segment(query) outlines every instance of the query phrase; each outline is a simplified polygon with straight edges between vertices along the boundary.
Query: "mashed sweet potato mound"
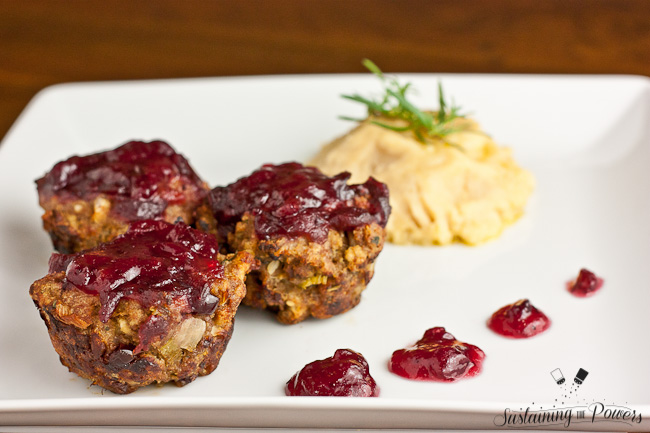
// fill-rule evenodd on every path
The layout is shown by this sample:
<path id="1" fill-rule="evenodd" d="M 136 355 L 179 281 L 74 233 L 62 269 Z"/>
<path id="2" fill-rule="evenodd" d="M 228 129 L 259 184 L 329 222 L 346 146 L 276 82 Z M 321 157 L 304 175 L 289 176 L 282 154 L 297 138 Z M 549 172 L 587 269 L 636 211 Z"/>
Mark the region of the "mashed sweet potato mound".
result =
<path id="1" fill-rule="evenodd" d="M 517 165 L 508 148 L 497 145 L 474 121 L 464 118 L 456 119 L 461 130 L 445 137 L 445 142 L 424 145 L 416 140 L 411 132 L 397 132 L 374 124 L 368 119 L 347 134 L 327 144 L 310 163 L 329 175 L 347 171 L 352 172 L 351 183 L 363 183 L 370 175 L 389 186 L 392 211 L 387 226 L 387 241 L 398 244 L 444 245 L 456 242 L 476 245 L 498 236 L 504 228 L 519 218 L 534 188 L 534 178 L 530 173 Z"/>

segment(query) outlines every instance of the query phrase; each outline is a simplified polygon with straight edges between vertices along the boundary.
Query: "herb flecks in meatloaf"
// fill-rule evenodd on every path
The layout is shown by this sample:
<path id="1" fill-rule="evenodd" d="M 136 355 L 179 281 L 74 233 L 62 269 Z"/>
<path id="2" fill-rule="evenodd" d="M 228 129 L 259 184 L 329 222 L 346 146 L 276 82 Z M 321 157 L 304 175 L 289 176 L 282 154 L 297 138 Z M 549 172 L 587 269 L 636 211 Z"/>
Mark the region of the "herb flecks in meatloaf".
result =
<path id="1" fill-rule="evenodd" d="M 36 181 L 39 195 L 39 202 L 45 212 L 42 218 L 44 227 L 50 235 L 55 248 L 62 253 L 77 252 L 110 240 L 126 231 L 130 222 L 147 219 L 163 220 L 172 223 L 180 220 L 188 224 L 193 224 L 193 213 L 206 194 L 209 188 L 197 175 L 183 156 L 175 152 L 170 145 L 162 141 L 131 141 L 115 149 L 85 156 L 74 156 L 58 163 L 44 176 Z"/>
<path id="2" fill-rule="evenodd" d="M 181 223 L 171 224 L 161 221 L 146 220 L 133 224 L 125 234 L 97 248 L 70 256 L 54 255 L 50 263 L 51 273 L 31 285 L 30 293 L 48 328 L 51 340 L 63 364 L 72 371 L 98 385 L 117 393 L 128 393 L 148 384 L 171 382 L 181 386 L 215 370 L 231 336 L 235 312 L 245 294 L 244 280 L 253 263 L 253 257 L 247 251 L 220 257 L 215 238 Z"/>

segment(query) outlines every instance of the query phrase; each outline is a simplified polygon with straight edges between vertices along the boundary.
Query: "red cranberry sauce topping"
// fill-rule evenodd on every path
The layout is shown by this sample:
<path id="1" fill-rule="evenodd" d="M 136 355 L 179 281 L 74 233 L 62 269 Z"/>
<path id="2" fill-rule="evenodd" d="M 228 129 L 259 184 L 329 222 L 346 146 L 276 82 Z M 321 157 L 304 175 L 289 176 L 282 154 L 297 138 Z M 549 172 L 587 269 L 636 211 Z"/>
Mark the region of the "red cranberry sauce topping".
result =
<path id="1" fill-rule="evenodd" d="M 332 357 L 310 363 L 294 375 L 287 383 L 285 389 L 285 394 L 289 396 L 340 396 L 363 397 L 378 397 L 379 389 L 374 379 L 370 376 L 368 364 L 364 357 L 359 353 L 348 349 L 338 349 Z"/>
<path id="2" fill-rule="evenodd" d="M 370 177 L 364 184 L 354 185 L 347 184 L 350 174 L 345 172 L 332 177 L 326 176 L 316 168 L 303 166 L 298 163 L 292 162 L 279 165 L 267 164 L 251 174 L 228 186 L 214 188 L 209 196 L 212 210 L 223 230 L 230 231 L 246 211 L 250 212 L 255 218 L 255 227 L 258 238 L 267 239 L 276 235 L 293 237 L 306 236 L 316 242 L 325 242 L 330 228 L 342 231 L 351 231 L 358 227 L 375 222 L 384 227 L 390 213 L 387 186 Z"/>
<path id="3" fill-rule="evenodd" d="M 55 273 L 65 271 L 70 262 L 75 256 L 74 254 L 70 254 L 52 253 L 49 259 L 48 264 L 49 268 L 48 273 Z"/>
<path id="4" fill-rule="evenodd" d="M 70 260 L 66 270 L 66 285 L 72 285 L 87 293 L 99 295 L 100 304 L 99 317 L 102 322 L 107 322 L 121 298 L 137 300 L 145 309 L 160 303 L 168 304 L 172 301 L 186 303 L 188 312 L 199 314 L 212 314 L 220 300 L 209 291 L 215 279 L 224 277 L 223 267 L 217 260 L 218 245 L 214 237 L 183 224 L 171 224 L 161 221 L 146 220 L 132 223 L 127 232 L 110 242 L 77 254 Z M 57 263 L 56 259 L 51 261 L 51 265 Z"/>
<path id="5" fill-rule="evenodd" d="M 508 337 L 517 338 L 528 338 L 541 333 L 550 327 L 551 323 L 550 319 L 542 312 L 530 303 L 528 299 L 523 299 L 511 304 L 504 306 L 494 313 L 488 321 L 488 327 L 498 334 Z"/>
<path id="6" fill-rule="evenodd" d="M 422 339 L 417 342 L 414 346 L 398 350 L 394 352 L 389 362 L 389 370 L 395 374 L 409 379 L 448 382 L 452 382 L 462 378 L 475 376 L 480 372 L 482 363 L 485 357 L 484 352 L 476 346 L 456 340 L 454 336 L 446 331 L 444 327 L 436 327 L 426 331 Z"/>
<path id="7" fill-rule="evenodd" d="M 581 269 L 577 278 L 575 281 L 571 281 L 567 283 L 567 289 L 574 295 L 580 297 L 589 297 L 596 293 L 603 285 L 603 279 L 598 277 L 592 272 L 584 268 Z"/>
<path id="8" fill-rule="evenodd" d="M 160 218 L 168 204 L 183 204 L 189 196 L 199 201 L 206 193 L 203 182 L 196 174 L 182 155 L 176 153 L 167 143 L 160 141 L 145 142 L 139 141 L 131 141 L 115 149 L 85 156 L 74 156 L 55 165 L 49 173 L 36 181 L 41 201 L 45 201 L 55 196 L 63 200 L 92 200 L 100 194 L 108 195 L 114 202 L 114 212 L 128 220 Z"/>

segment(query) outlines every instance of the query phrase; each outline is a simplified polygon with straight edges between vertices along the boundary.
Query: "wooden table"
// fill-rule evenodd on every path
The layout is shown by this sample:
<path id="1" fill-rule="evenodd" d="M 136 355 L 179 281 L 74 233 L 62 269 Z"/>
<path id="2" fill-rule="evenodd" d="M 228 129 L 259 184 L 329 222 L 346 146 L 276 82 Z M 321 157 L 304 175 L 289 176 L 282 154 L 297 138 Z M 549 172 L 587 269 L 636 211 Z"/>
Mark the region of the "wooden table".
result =
<path id="1" fill-rule="evenodd" d="M 5 133 L 31 97 L 43 87 L 60 82 L 258 74 L 363 72 L 360 59 L 370 57 L 386 71 L 400 72 L 599 73 L 650 75 L 650 2 L 643 0 L 511 0 L 442 0 L 438 1 L 418 0 L 385 1 L 359 0 L 257 0 L 239 1 L 171 0 L 134 2 L 127 0 L 96 2 L 81 0 L 0 0 L 0 138 Z"/>

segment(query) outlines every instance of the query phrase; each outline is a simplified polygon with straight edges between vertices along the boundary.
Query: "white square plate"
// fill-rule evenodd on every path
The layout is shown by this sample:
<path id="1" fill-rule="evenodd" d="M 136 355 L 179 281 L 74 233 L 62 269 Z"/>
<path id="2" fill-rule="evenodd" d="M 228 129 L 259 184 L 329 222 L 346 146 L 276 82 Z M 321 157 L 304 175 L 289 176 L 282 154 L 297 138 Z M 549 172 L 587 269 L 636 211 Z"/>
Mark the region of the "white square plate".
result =
<path id="1" fill-rule="evenodd" d="M 188 158 L 199 174 L 212 185 L 227 184 L 267 162 L 306 161 L 325 143 L 354 126 L 336 116 L 363 116 L 363 107 L 340 98 L 341 93 L 379 93 L 376 78 L 369 75 L 291 76 L 68 84 L 48 88 L 35 97 L 0 146 L 0 425 L 129 425 L 330 428 L 435 428 L 484 429 L 500 427 L 505 413 L 576 408 L 570 427 L 586 430 L 650 430 L 650 373 L 646 365 L 650 350 L 644 334 L 650 329 L 650 129 L 650 79 L 630 76 L 553 76 L 404 74 L 399 78 L 413 82 L 419 93 L 413 97 L 423 107 L 436 108 L 438 79 L 457 103 L 470 112 L 499 143 L 513 148 L 516 159 L 535 174 L 538 185 L 525 216 L 495 240 L 482 246 L 414 247 L 387 245 L 377 262 L 376 273 L 358 307 L 333 319 L 283 326 L 266 313 L 243 308 L 238 313 L 234 335 L 217 371 L 184 387 L 147 387 L 125 397 L 90 386 L 61 365 L 27 292 L 31 283 L 45 274 L 52 247 L 41 225 L 34 180 L 66 157 L 113 148 L 131 139 L 165 139 Z M 428 327 L 443 326 L 459 339 L 480 346 L 488 355 L 480 376 L 450 384 L 407 381 L 389 373 L 385 365 L 393 351 L 417 341 Z M 326 398 L 291 398 L 283 395 L 284 384 L 303 364 L 332 355 L 337 348 L 351 348 L 364 354 L 382 391 L 377 399 Z M 528 340 L 509 340 L 492 333 L 484 323 L 497 308 L 526 297 L 553 319 L 548 332 Z M 624 406 L 643 414 L 643 423 L 606 421 L 604 411 L 594 420 L 577 418 L 577 410 L 599 402 L 608 407 Z M 574 298 L 564 287 L 585 266 L 605 278 L 604 289 L 589 299 Z M 590 372 L 577 395 L 569 384 L 580 367 Z M 559 367 L 568 381 L 558 386 L 549 373 Z M 561 422 L 544 428 L 564 428 Z"/>

